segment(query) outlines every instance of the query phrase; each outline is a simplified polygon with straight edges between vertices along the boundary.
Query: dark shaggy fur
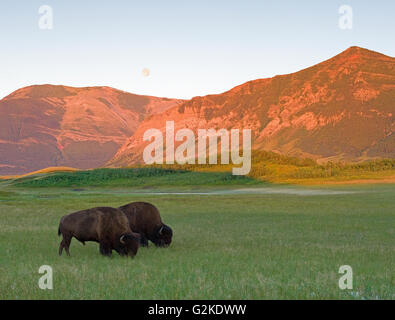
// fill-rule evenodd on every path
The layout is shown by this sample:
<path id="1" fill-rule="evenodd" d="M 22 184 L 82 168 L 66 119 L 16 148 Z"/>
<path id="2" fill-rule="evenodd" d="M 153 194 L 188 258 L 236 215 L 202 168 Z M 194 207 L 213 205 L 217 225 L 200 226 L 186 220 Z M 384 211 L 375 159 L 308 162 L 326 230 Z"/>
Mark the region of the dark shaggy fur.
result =
<path id="1" fill-rule="evenodd" d="M 135 256 L 139 248 L 140 235 L 131 231 L 127 217 L 124 213 L 117 209 L 106 207 L 98 207 L 72 213 L 61 218 L 58 230 L 58 235 L 62 234 L 63 238 L 60 244 L 59 251 L 60 256 L 64 247 L 68 256 L 70 243 L 73 237 L 74 237 L 85 245 L 85 241 L 94 241 L 99 243 L 100 247 L 100 253 L 107 256 L 111 256 L 112 250 L 116 250 L 121 255 Z"/>
<path id="2" fill-rule="evenodd" d="M 139 233 L 141 237 L 141 246 L 148 246 L 148 240 L 152 241 L 156 246 L 165 247 L 169 246 L 172 240 L 173 232 L 171 228 L 162 222 L 159 211 L 154 205 L 144 202 L 134 202 L 118 208 L 125 213 L 129 221 L 130 226 L 133 231 Z"/>

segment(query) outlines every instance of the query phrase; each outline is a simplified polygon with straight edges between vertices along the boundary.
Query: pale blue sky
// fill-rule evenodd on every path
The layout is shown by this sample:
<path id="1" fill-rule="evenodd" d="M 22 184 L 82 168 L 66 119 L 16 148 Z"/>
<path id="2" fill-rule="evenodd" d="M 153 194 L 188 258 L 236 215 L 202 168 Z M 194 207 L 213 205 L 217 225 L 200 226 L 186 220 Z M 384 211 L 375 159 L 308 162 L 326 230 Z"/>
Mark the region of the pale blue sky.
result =
<path id="1" fill-rule="evenodd" d="M 190 98 L 194 96 L 222 92 L 249 80 L 294 72 L 329 58 L 351 46 L 355 45 L 378 51 L 391 56 L 395 55 L 394 33 L 395 29 L 395 1 L 346 0 L 307 0 L 303 1 L 285 0 L 268 1 L 262 0 L 210 0 L 177 0 L 112 1 L 96 0 L 0 0 L 0 99 L 19 88 L 29 85 L 46 83 L 79 86 L 106 85 L 134 93 L 179 98 Z M 41 5 L 50 5 L 54 10 L 54 30 L 40 30 L 38 24 L 40 16 L 38 10 Z M 338 9 L 343 4 L 352 5 L 354 17 L 352 30 L 343 30 L 338 27 L 339 14 Z M 151 71 L 147 78 L 142 75 L 144 67 Z"/>

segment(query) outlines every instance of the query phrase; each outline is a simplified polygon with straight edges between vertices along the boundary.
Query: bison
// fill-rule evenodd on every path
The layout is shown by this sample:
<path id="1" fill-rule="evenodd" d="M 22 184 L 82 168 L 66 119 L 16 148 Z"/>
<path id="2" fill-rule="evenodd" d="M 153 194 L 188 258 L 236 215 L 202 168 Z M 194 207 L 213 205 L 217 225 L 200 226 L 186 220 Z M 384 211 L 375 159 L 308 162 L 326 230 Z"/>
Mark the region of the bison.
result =
<path id="1" fill-rule="evenodd" d="M 112 250 L 116 250 L 122 256 L 126 255 L 132 257 L 136 255 L 138 250 L 140 239 L 140 235 L 131 231 L 128 220 L 125 214 L 118 209 L 107 207 L 98 207 L 72 213 L 61 218 L 58 230 L 58 235 L 64 236 L 59 247 L 59 255 L 61 255 L 64 247 L 68 256 L 69 254 L 69 247 L 73 236 L 85 245 L 85 241 L 94 241 L 99 243 L 100 253 L 106 256 L 112 256 Z"/>
<path id="2" fill-rule="evenodd" d="M 159 211 L 154 205 L 144 202 L 135 202 L 119 207 L 118 209 L 125 213 L 129 221 L 131 229 L 135 232 L 139 233 L 141 238 L 140 243 L 143 246 L 148 246 L 148 240 L 149 240 L 159 247 L 166 247 L 170 245 L 173 233 L 171 228 L 162 222 Z"/>

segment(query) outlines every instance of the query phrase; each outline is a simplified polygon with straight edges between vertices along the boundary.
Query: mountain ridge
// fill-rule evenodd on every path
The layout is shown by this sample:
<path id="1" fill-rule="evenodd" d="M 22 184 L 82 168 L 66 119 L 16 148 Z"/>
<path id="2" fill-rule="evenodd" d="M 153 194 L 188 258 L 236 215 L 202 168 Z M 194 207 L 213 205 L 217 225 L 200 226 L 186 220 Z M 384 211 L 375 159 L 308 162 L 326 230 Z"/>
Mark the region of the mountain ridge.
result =
<path id="1" fill-rule="evenodd" d="M 147 118 L 107 164 L 111 166 L 125 166 L 142 162 L 142 152 L 147 143 L 142 140 L 143 133 L 150 128 L 157 128 L 164 132 L 166 119 L 175 121 L 176 129 L 189 128 L 196 132 L 198 128 L 250 128 L 253 133 L 253 149 L 268 150 L 292 156 L 308 157 L 321 161 L 335 160 L 356 161 L 384 157 L 395 158 L 394 120 L 395 106 L 395 59 L 377 52 L 353 46 L 331 58 L 315 65 L 293 73 L 264 79 L 251 80 L 220 94 L 195 97 L 176 107 L 170 108 L 160 115 L 153 115 Z"/>

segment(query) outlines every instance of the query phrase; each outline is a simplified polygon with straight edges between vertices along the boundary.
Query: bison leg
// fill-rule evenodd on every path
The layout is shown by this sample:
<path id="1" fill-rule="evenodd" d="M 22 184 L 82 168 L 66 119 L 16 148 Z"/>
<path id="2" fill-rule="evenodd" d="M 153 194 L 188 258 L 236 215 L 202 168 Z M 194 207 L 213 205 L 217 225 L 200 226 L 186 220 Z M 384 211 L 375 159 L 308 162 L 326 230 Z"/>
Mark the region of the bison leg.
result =
<path id="1" fill-rule="evenodd" d="M 63 247 L 64 247 L 66 252 L 68 256 L 70 256 L 69 249 L 70 244 L 72 239 L 72 236 L 70 235 L 64 235 L 63 238 Z"/>
<path id="2" fill-rule="evenodd" d="M 140 234 L 141 238 L 140 236 L 140 245 L 144 247 L 148 247 L 149 243 L 148 244 L 148 240 L 146 236 L 142 234 Z"/>
<path id="3" fill-rule="evenodd" d="M 59 247 L 59 256 L 63 255 L 62 254 L 62 253 L 64 246 L 64 241 L 62 238 L 62 240 Z"/>
<path id="4" fill-rule="evenodd" d="M 112 255 L 112 250 L 110 245 L 106 242 L 100 242 L 100 246 L 99 248 L 100 252 L 102 255 L 111 257 Z"/>
<path id="5" fill-rule="evenodd" d="M 70 256 L 69 249 L 70 244 L 71 242 L 72 236 L 68 235 L 63 235 L 63 238 L 60 244 L 59 249 L 59 255 L 62 255 L 63 248 L 65 248 L 65 250 L 68 256 Z"/>

